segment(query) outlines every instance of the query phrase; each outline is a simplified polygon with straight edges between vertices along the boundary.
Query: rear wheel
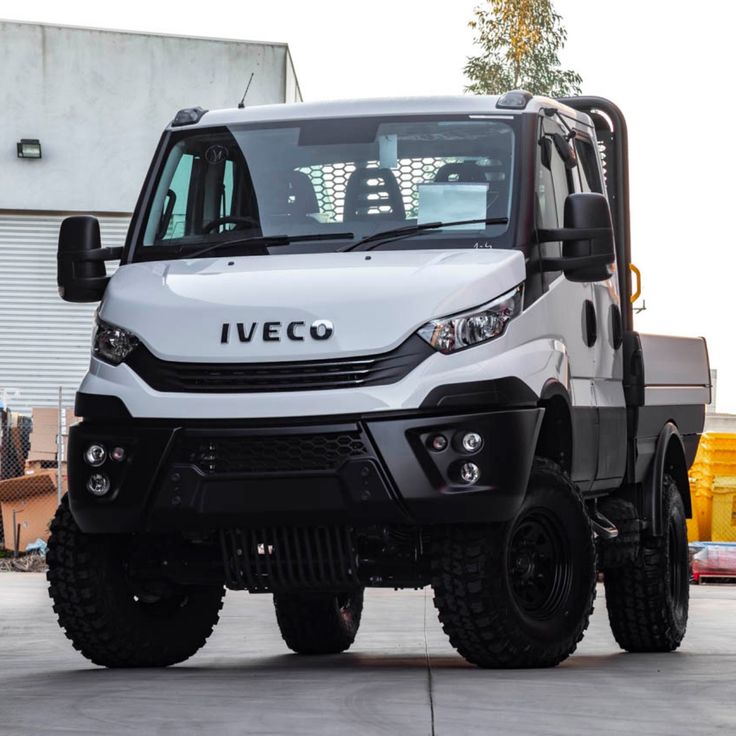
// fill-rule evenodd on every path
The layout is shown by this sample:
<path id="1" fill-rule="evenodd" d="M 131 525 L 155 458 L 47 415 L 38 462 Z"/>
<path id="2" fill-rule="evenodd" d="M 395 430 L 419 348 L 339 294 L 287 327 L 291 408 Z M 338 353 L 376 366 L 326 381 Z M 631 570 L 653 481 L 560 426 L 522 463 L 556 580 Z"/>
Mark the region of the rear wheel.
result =
<path id="1" fill-rule="evenodd" d="M 218 620 L 224 594 L 224 586 L 179 586 L 163 581 L 137 581 L 129 575 L 128 562 L 133 554 L 145 554 L 146 537 L 130 535 L 93 535 L 83 533 L 75 523 L 65 496 L 52 523 L 47 557 L 49 590 L 59 622 L 75 648 L 95 664 L 113 668 L 168 666 L 186 660 L 203 646 Z"/>
<path id="2" fill-rule="evenodd" d="M 439 535 L 434 549 L 433 586 L 440 620 L 454 648 L 470 662 L 482 667 L 497 668 L 543 667 L 556 665 L 573 652 L 587 627 L 595 595 L 595 551 L 590 522 L 577 489 L 561 469 L 550 461 L 540 460 L 535 463 L 524 504 L 514 520 L 501 524 L 451 527 Z"/>
<path id="3" fill-rule="evenodd" d="M 615 639 L 622 648 L 631 652 L 671 652 L 680 645 L 686 631 L 689 602 L 689 571 L 686 521 L 683 503 L 677 483 L 671 475 L 665 474 L 663 481 L 663 516 L 665 527 L 663 535 L 642 540 L 640 552 L 636 560 L 623 566 L 603 571 L 609 620 Z"/>
<path id="4" fill-rule="evenodd" d="M 352 645 L 359 627 L 363 609 L 364 591 L 363 588 L 339 593 L 274 593 L 274 603 L 277 621 L 283 638 L 288 647 L 297 653 L 313 655 L 338 653 L 346 650 Z"/>

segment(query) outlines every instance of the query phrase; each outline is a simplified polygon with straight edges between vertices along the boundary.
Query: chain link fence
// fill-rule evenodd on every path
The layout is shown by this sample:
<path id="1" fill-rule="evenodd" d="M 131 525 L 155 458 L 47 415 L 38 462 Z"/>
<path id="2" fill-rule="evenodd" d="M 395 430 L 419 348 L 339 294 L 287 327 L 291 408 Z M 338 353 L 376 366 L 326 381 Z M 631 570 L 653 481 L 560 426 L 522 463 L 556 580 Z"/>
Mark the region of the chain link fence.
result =
<path id="1" fill-rule="evenodd" d="M 66 456 L 68 429 L 75 420 L 72 404 L 74 397 L 72 393 L 59 388 L 57 406 L 22 407 L 15 411 L 12 401 L 6 400 L 0 386 L 0 558 L 12 558 L 11 569 L 29 569 L 30 558 L 43 556 L 49 534 L 49 527 L 57 506 L 67 487 L 67 469 Z"/>

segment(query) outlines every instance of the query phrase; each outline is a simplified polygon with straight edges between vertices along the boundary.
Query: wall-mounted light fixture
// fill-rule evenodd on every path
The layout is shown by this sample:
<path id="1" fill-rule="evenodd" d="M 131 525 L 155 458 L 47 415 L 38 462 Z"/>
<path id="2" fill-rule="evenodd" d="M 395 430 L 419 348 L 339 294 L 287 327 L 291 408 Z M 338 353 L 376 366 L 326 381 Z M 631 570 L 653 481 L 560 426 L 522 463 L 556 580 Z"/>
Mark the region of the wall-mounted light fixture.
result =
<path id="1" fill-rule="evenodd" d="M 42 159 L 42 150 L 40 140 L 36 139 L 21 139 L 17 144 L 17 154 L 18 158 L 37 159 Z"/>

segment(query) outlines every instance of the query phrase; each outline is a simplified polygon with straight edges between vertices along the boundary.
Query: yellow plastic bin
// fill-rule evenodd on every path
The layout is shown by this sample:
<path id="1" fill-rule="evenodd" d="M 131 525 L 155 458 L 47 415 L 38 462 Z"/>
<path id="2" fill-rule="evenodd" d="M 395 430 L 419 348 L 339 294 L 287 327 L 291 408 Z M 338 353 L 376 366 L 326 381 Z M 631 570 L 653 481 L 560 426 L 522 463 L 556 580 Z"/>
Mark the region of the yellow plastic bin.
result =
<path id="1" fill-rule="evenodd" d="M 699 486 L 691 493 L 691 497 L 693 504 L 693 518 L 697 523 L 699 539 L 694 541 L 711 541 L 712 537 L 712 510 L 713 498 L 712 489 L 707 487 Z"/>
<path id="2" fill-rule="evenodd" d="M 736 542 L 736 477 L 717 477 L 714 481 L 712 503 L 712 541 L 721 541 Z"/>
<path id="3" fill-rule="evenodd" d="M 687 536 L 689 542 L 703 541 L 700 536 L 697 516 L 696 516 L 694 510 L 693 514 L 693 518 L 686 520 L 687 524 Z"/>

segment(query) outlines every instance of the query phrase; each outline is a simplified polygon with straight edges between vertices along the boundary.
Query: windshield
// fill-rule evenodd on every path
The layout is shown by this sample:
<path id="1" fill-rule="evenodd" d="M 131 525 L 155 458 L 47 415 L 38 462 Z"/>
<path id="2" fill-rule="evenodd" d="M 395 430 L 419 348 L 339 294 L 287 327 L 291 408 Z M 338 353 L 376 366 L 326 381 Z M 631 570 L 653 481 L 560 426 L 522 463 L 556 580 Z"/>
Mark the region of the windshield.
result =
<path id="1" fill-rule="evenodd" d="M 239 125 L 173 133 L 148 206 L 133 260 L 146 260 L 218 253 L 218 242 L 228 255 L 253 252 L 244 239 L 286 237 L 278 252 L 319 252 L 341 250 L 371 235 L 424 223 L 477 221 L 457 226 L 424 230 L 384 245 L 387 249 L 511 247 L 510 229 L 516 148 L 513 119 L 487 116 L 419 117 L 399 118 L 318 119 L 275 124 Z M 476 222 L 495 218 L 497 225 Z"/>

